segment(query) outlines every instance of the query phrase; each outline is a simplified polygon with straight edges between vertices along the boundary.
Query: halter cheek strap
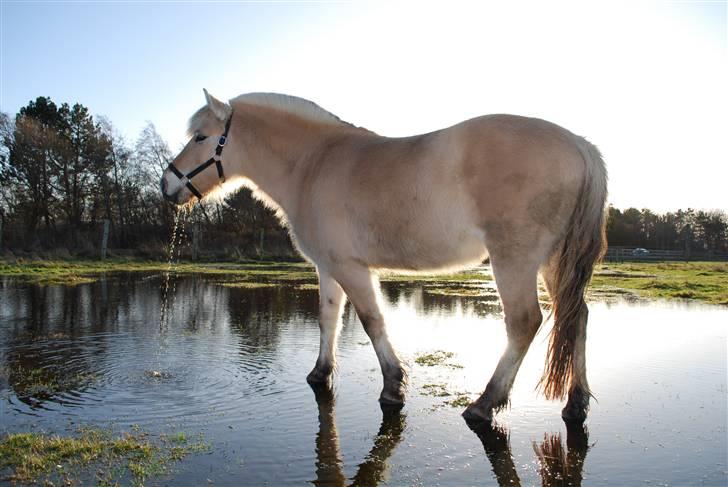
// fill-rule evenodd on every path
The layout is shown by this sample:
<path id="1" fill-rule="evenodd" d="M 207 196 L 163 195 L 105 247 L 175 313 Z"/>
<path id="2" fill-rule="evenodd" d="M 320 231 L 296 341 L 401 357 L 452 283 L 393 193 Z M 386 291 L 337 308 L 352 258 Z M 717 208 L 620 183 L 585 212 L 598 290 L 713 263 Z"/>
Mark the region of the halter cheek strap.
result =
<path id="1" fill-rule="evenodd" d="M 218 143 L 215 149 L 215 155 L 199 165 L 189 173 L 185 174 L 180 171 L 170 162 L 168 168 L 173 174 L 179 178 L 183 185 L 187 187 L 193 195 L 199 199 L 202 199 L 202 193 L 192 184 L 191 179 L 203 171 L 211 165 L 215 164 L 217 169 L 219 180 L 224 183 L 225 179 L 222 165 L 221 156 L 223 149 L 226 144 L 228 134 L 232 119 L 232 113 L 226 122 L 224 132 L 218 139 Z"/>

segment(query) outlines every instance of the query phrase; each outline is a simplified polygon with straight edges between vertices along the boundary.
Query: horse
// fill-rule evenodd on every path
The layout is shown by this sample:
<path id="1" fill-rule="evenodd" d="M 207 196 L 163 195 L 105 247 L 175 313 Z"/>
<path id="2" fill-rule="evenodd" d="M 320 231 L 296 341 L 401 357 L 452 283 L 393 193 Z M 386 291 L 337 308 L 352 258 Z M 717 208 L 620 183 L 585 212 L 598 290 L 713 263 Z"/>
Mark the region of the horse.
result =
<path id="1" fill-rule="evenodd" d="M 553 326 L 539 388 L 550 401 L 568 399 L 561 416 L 567 421 L 584 421 L 592 394 L 587 381 L 585 347 L 588 310 L 584 297 L 595 266 L 605 250 L 606 166 L 598 149 L 587 140 L 555 124 L 540 119 L 501 114 L 481 116 L 432 133 L 398 138 L 386 137 L 344 121 L 309 100 L 281 94 L 248 93 L 224 102 L 204 91 L 206 104 L 189 119 L 189 140 L 161 177 L 162 196 L 180 206 L 246 185 L 262 203 L 275 210 L 300 254 L 316 267 L 319 285 L 320 351 L 307 380 L 312 384 L 331 384 L 345 295 L 350 300 L 375 350 L 383 377 L 380 404 L 403 406 L 408 373 L 389 340 L 380 303 L 378 276 L 381 272 L 442 273 L 477 265 L 489 258 L 504 313 L 508 344 L 482 394 L 463 411 L 467 422 L 487 422 L 509 403 L 510 390 L 528 348 L 544 320 L 537 293 L 540 274 L 552 301 Z"/>

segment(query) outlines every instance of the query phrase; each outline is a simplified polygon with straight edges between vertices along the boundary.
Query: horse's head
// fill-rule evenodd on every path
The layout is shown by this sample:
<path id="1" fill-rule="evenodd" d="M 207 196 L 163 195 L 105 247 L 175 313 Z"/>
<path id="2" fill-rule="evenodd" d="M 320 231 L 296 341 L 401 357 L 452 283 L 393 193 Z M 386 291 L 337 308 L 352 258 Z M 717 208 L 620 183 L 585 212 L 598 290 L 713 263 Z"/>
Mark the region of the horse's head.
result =
<path id="1" fill-rule="evenodd" d="M 223 149 L 227 146 L 227 138 L 233 109 L 228 104 L 221 101 L 212 96 L 205 90 L 205 95 L 207 104 L 195 113 L 190 120 L 189 131 L 190 139 L 183 149 L 164 172 L 161 179 L 161 188 L 164 198 L 179 205 L 187 204 L 194 197 L 202 198 L 216 188 L 224 179 Z"/>

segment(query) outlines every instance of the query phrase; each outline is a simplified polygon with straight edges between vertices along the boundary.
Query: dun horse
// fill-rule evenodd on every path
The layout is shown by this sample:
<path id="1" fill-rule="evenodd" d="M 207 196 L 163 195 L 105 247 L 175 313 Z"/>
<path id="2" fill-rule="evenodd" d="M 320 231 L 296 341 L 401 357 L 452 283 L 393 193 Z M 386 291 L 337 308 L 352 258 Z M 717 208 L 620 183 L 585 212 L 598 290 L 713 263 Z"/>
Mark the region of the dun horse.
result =
<path id="1" fill-rule="evenodd" d="M 588 309 L 584 300 L 585 289 L 604 248 L 604 210 L 607 180 L 605 165 L 595 145 L 558 126 L 542 120 L 508 115 L 484 115 L 432 133 L 402 138 L 384 137 L 345 122 L 308 100 L 277 94 L 245 94 L 225 103 L 205 93 L 207 104 L 193 115 L 188 126 L 191 139 L 165 172 L 161 182 L 164 197 L 181 205 L 214 192 L 244 185 L 252 188 L 256 197 L 275 210 L 288 229 L 299 251 L 317 267 L 320 292 L 320 353 L 307 379 L 311 384 L 330 384 L 345 295 L 351 301 L 376 351 L 383 375 L 382 404 L 403 404 L 407 373 L 390 342 L 379 302 L 378 271 L 445 272 L 479 264 L 489 256 L 505 315 L 508 344 L 483 394 L 463 412 L 466 420 L 491 420 L 493 413 L 506 406 L 516 373 L 543 319 L 536 292 L 539 271 L 553 302 L 554 321 L 541 387 L 547 399 L 569 399 L 561 415 L 568 420 L 584 420 L 588 409 L 590 391 L 586 375 L 585 346 Z"/>

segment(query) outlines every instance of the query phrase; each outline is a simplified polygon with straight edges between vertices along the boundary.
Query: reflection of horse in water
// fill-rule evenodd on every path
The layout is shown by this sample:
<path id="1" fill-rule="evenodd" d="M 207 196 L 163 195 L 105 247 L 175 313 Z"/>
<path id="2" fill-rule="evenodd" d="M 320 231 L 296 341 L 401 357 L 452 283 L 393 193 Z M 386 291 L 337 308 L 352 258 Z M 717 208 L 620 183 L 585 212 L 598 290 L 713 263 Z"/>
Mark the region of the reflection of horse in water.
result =
<path id="1" fill-rule="evenodd" d="M 588 449 L 588 431 L 582 423 L 566 422 L 567 432 L 567 447 L 565 452 L 562 443 L 561 433 L 545 433 L 543 442 L 539 443 L 533 442 L 533 449 L 539 461 L 539 473 L 544 487 L 581 486 L 583 466 Z M 482 443 L 499 486 L 520 486 L 521 482 L 512 455 L 509 435 L 506 429 L 494 424 L 482 424 L 474 429 Z"/>
<path id="2" fill-rule="evenodd" d="M 544 487 L 581 486 L 582 471 L 588 448 L 588 431 L 582 423 L 566 422 L 567 432 L 566 451 L 563 446 L 561 433 L 546 433 L 541 443 L 533 442 L 533 449 L 539 462 L 539 473 Z M 319 413 L 319 431 L 316 438 L 316 479 L 311 483 L 321 486 L 345 486 L 349 480 L 345 474 L 335 417 L 335 398 L 331 388 L 320 386 L 313 386 Z M 403 438 L 406 421 L 399 408 L 389 408 L 385 406 L 381 425 L 372 446 L 364 461 L 358 465 L 357 471 L 349 485 L 356 486 L 375 486 L 384 481 L 389 459 Z M 499 486 L 521 486 L 521 481 L 511 452 L 509 433 L 505 428 L 491 423 L 479 423 L 473 430 L 481 441 Z"/>
<path id="3" fill-rule="evenodd" d="M 319 411 L 319 432 L 316 439 L 316 480 L 312 481 L 315 485 L 336 486 L 345 486 L 347 481 L 344 471 L 335 419 L 335 398 L 331 388 L 322 386 L 318 387 L 313 386 Z M 388 465 L 388 461 L 396 446 L 400 443 L 405 426 L 405 417 L 398 408 L 384 406 L 382 422 L 372 447 L 362 463 L 358 465 L 357 472 L 353 478 L 350 485 L 355 486 L 371 486 L 378 485 L 384 478 Z"/>

